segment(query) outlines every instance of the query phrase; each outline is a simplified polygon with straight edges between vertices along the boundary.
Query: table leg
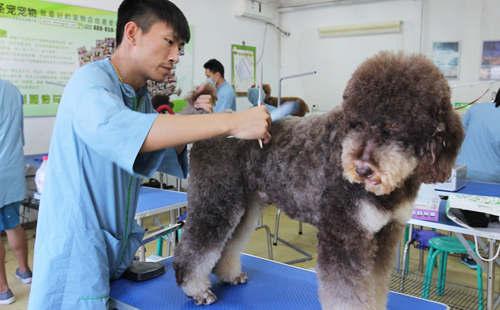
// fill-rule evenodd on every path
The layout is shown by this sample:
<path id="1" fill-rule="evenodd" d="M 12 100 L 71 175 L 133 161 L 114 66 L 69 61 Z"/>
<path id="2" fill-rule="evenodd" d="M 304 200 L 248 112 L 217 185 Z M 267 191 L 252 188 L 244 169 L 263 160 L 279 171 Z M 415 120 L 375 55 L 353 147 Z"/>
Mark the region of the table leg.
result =
<path id="1" fill-rule="evenodd" d="M 142 262 L 146 261 L 145 260 L 145 249 L 144 245 L 141 245 L 139 248 L 139 260 Z M 140 218 L 138 220 L 137 218 L 137 222 L 142 228 L 143 226 L 143 220 L 144 219 Z"/>
<path id="2" fill-rule="evenodd" d="M 412 238 L 413 224 L 409 224 L 408 235 L 408 240 L 404 247 L 403 256 L 402 267 L 401 272 L 400 291 L 403 291 L 404 280 L 406 269 L 407 252 L 408 252 L 410 244 L 412 240 Z"/>
<path id="3" fill-rule="evenodd" d="M 424 256 L 424 252 L 421 248 L 419 255 L 419 273 L 422 274 L 423 272 L 423 264 Z M 423 226 L 420 226 L 420 230 L 423 230 Z"/>
<path id="4" fill-rule="evenodd" d="M 494 269 L 495 264 L 493 261 L 488 264 L 488 278 L 487 299 L 487 308 L 488 310 L 492 310 L 493 309 L 493 305 L 494 299 L 493 300 L 494 284 L 494 276 L 495 278 Z M 495 254 L 495 240 L 490 238 L 488 240 L 490 245 L 489 250 L 489 258 L 491 259 Z"/>
<path id="5" fill-rule="evenodd" d="M 469 255 L 476 261 L 476 263 L 480 265 L 483 270 L 487 271 L 488 278 L 487 285 L 487 310 L 493 310 L 493 292 L 494 287 L 493 283 L 494 279 L 494 262 L 490 262 L 487 267 L 485 262 L 478 257 L 467 241 L 463 236 L 463 234 L 459 233 L 455 233 L 458 238 L 462 244 L 467 250 Z M 489 251 L 488 249 L 490 259 L 493 256 L 492 251 L 494 251 L 495 241 L 494 239 L 488 239 L 490 246 Z"/>

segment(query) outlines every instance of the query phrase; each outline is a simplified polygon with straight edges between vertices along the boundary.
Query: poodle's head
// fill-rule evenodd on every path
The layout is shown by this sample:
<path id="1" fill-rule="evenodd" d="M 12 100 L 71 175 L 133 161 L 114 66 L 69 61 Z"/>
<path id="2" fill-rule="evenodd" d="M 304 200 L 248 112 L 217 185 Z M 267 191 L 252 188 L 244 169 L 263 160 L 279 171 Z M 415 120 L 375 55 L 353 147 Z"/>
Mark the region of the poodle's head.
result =
<path id="1" fill-rule="evenodd" d="M 194 87 L 187 95 L 184 99 L 186 101 L 186 105 L 182 111 L 178 114 L 190 115 L 195 114 L 203 114 L 208 113 L 201 109 L 196 110 L 194 107 L 194 103 L 199 96 L 206 94 L 210 95 L 212 99 L 213 106 L 215 106 L 218 98 L 217 95 L 217 89 L 213 84 L 209 83 L 205 83 L 198 87 Z"/>
<path id="2" fill-rule="evenodd" d="M 449 177 L 464 136 L 463 128 L 458 115 L 453 111 L 450 99 L 450 90 L 447 81 L 437 67 L 423 55 L 417 54 L 408 55 L 402 52 L 395 54 L 384 51 L 366 61 L 355 71 L 344 92 L 343 111 L 346 122 L 344 130 L 346 135 L 342 143 L 342 163 L 345 177 L 351 182 L 365 183 L 365 189 L 379 195 L 387 194 L 399 187 L 412 175 L 416 175 L 421 182 L 428 183 L 445 182 Z"/>

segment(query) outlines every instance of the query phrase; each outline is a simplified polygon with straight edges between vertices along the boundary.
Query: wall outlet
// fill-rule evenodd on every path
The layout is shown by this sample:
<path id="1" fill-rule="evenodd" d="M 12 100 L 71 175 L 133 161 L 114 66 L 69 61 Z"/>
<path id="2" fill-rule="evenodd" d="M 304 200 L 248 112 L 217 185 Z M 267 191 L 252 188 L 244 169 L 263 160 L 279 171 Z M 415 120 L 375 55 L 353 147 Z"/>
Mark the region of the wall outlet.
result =
<path id="1" fill-rule="evenodd" d="M 318 104 L 313 104 L 312 107 L 312 111 L 316 111 L 320 108 L 318 108 Z"/>

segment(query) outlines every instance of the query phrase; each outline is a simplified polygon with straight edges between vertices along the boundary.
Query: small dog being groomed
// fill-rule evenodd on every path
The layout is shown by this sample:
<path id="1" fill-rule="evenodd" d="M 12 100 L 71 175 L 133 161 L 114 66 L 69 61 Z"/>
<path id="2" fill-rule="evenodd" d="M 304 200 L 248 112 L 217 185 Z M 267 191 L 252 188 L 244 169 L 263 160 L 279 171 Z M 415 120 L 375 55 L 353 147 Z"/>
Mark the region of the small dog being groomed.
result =
<path id="1" fill-rule="evenodd" d="M 241 269 L 240 254 L 245 248 L 265 205 L 272 203 L 292 218 L 318 227 L 318 248 L 317 271 L 320 299 L 323 309 L 342 309 L 377 310 L 386 308 L 391 266 L 406 222 L 411 216 L 414 201 L 421 183 L 445 182 L 449 176 L 464 136 L 460 120 L 453 110 L 450 101 L 450 87 L 438 68 L 424 55 L 382 52 L 363 63 L 354 73 L 345 90 L 342 106 L 326 114 L 306 117 L 289 117 L 272 124 L 271 141 L 261 149 L 257 142 L 220 137 L 195 143 L 190 154 L 190 183 L 188 191 L 188 209 L 185 229 L 179 244 L 175 250 L 174 267 L 178 286 L 198 305 L 215 303 L 216 297 L 210 290 L 210 272 L 214 273 L 221 281 L 235 285 L 247 282 L 247 276 Z"/>

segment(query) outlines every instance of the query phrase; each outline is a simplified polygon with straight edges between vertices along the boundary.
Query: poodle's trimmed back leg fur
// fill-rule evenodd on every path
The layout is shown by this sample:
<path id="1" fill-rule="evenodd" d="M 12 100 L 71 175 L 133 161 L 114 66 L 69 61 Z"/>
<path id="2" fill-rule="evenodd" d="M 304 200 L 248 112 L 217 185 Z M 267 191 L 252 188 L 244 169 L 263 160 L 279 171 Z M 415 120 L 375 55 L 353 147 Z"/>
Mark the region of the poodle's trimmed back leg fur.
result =
<path id="1" fill-rule="evenodd" d="M 219 201 L 211 202 L 225 207 L 221 210 L 232 210 L 229 212 L 224 212 L 214 215 L 220 227 L 213 229 L 207 226 L 207 215 L 203 216 L 202 212 L 197 212 L 196 208 L 203 208 L 204 204 L 191 201 L 187 219 L 186 220 L 186 228 L 179 244 L 176 248 L 173 265 L 175 272 L 177 283 L 183 290 L 187 296 L 193 299 L 197 305 L 206 305 L 214 303 L 216 299 L 215 295 L 209 290 L 210 284 L 210 274 L 214 267 L 221 257 L 221 253 L 227 241 L 231 236 L 235 228 L 244 214 L 245 208 L 243 204 L 235 206 L 224 206 L 223 202 Z M 199 202 L 203 200 L 194 199 Z"/>
<path id="2" fill-rule="evenodd" d="M 258 218 L 262 215 L 263 206 L 261 201 L 256 195 L 247 202 L 246 211 L 239 224 L 226 244 L 222 253 L 221 257 L 214 268 L 213 272 L 221 281 L 235 285 L 245 283 L 247 279 L 246 274 L 241 271 L 241 263 L 240 256 L 247 246 L 250 238 L 252 235 L 258 223 Z"/>

